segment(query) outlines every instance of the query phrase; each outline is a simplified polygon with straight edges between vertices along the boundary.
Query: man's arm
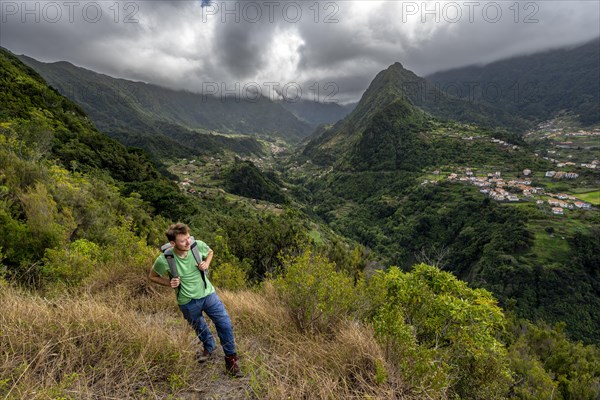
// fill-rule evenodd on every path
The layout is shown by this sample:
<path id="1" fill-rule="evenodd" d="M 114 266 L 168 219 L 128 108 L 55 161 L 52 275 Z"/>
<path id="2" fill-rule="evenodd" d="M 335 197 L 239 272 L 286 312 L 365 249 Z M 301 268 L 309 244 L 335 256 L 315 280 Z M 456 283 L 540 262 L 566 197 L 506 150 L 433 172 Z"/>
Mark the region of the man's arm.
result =
<path id="1" fill-rule="evenodd" d="M 148 277 L 151 282 L 164 286 L 169 286 L 173 288 L 177 287 L 180 283 L 180 279 L 178 278 L 169 279 L 165 277 L 162 277 L 156 273 L 152 267 L 151 269 Z"/>
<path id="2" fill-rule="evenodd" d="M 210 249 L 208 250 L 208 254 L 205 260 L 202 261 L 198 266 L 199 269 L 203 271 L 207 270 L 209 267 L 212 260 L 213 255 L 213 251 L 214 250 Z"/>

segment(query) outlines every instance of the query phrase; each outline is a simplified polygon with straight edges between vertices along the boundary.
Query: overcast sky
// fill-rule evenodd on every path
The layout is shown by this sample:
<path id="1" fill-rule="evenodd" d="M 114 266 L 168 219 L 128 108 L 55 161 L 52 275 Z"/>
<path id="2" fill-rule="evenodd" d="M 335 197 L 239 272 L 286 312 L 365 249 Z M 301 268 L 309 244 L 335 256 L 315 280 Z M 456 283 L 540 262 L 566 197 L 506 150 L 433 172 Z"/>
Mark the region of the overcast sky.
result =
<path id="1" fill-rule="evenodd" d="M 279 94 L 294 99 L 300 91 L 304 99 L 313 99 L 318 92 L 320 100 L 345 102 L 357 100 L 377 73 L 397 61 L 420 76 L 460 66 L 489 62 L 517 55 L 581 43 L 600 35 L 600 1 L 371 1 L 147 1 L 10 1 L 0 0 L 0 45 L 17 54 L 25 54 L 44 62 L 65 61 L 113 76 L 153 83 L 172 88 L 211 93 L 223 89 L 242 96 L 258 92 L 267 95 Z"/>

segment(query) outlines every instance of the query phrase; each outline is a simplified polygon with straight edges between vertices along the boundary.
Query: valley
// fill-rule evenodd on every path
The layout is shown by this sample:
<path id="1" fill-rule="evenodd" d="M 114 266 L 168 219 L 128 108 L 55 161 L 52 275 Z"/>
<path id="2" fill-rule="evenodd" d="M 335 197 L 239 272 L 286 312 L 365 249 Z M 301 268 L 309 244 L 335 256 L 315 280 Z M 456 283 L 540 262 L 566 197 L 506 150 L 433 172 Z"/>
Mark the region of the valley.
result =
<path id="1" fill-rule="evenodd" d="M 590 400 L 599 393 L 598 346 L 600 342 L 600 219 L 598 151 L 599 124 L 581 124 L 591 118 L 562 111 L 543 121 L 514 116 L 506 109 L 478 105 L 439 93 L 434 100 L 418 98 L 405 90 L 411 81 L 425 82 L 398 62 L 378 73 L 356 106 L 305 104 L 291 110 L 264 98 L 257 110 L 239 104 L 228 118 L 218 115 L 228 104 L 203 103 L 205 120 L 195 119 L 194 109 L 160 108 L 161 95 L 180 105 L 194 95 L 151 87 L 112 110 L 110 99 L 79 104 L 77 98 L 68 99 L 8 51 L 1 49 L 0 108 L 0 222 L 7 234 L 0 238 L 0 284 L 6 304 L 30 304 L 23 299 L 36 296 L 32 307 L 46 315 L 56 315 L 56 304 L 72 304 L 67 325 L 52 324 L 45 333 L 48 344 L 29 331 L 24 346 L 16 346 L 20 326 L 35 326 L 36 321 L 24 322 L 33 311 L 0 314 L 11 329 L 4 342 L 6 381 L 0 379 L 0 394 L 33 393 L 30 386 L 48 396 L 117 391 L 106 379 L 97 379 L 96 370 L 108 371 L 123 360 L 145 368 L 118 369 L 117 373 L 133 381 L 124 389 L 129 397 L 193 396 L 197 393 L 223 394 L 221 386 L 238 396 L 274 398 L 317 392 L 324 397 L 368 396 L 387 399 L 394 393 L 407 393 L 407 399 L 434 398 L 545 398 L 548 389 L 568 399 L 575 392 Z M 168 291 L 152 288 L 146 281 L 147 269 L 170 221 L 186 221 L 218 254 L 209 279 L 221 290 L 237 326 L 249 377 L 230 386 L 215 368 L 202 384 L 192 354 L 191 338 L 183 332 Z M 42 65 L 21 57 L 60 85 L 65 71 L 95 84 L 112 85 L 116 82 L 70 65 Z M 92 337 L 90 348 L 68 349 L 71 341 L 81 336 Z M 111 312 L 125 308 L 132 325 Z M 165 375 L 169 360 L 178 360 L 178 370 Z M 161 329 L 174 337 L 161 347 Z M 52 380 L 35 381 L 52 368 Z M 90 317 L 90 330 L 77 321 Z M 131 341 L 116 340 L 123 331 Z M 345 356 L 340 371 L 339 352 Z M 365 344 L 368 354 L 356 350 Z M 306 345 L 316 350 L 306 355 Z"/>

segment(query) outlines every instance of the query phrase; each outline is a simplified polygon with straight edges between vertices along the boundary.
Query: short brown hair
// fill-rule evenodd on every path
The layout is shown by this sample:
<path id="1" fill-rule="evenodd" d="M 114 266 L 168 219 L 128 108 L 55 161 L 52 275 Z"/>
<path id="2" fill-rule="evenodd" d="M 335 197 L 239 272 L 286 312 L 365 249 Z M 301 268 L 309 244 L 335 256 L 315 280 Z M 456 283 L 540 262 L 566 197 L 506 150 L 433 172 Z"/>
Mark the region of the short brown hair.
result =
<path id="1" fill-rule="evenodd" d="M 170 241 L 175 241 L 177 235 L 182 234 L 189 234 L 190 230 L 188 226 L 186 224 L 182 223 L 176 223 L 171 225 L 170 225 L 166 232 L 167 239 Z"/>

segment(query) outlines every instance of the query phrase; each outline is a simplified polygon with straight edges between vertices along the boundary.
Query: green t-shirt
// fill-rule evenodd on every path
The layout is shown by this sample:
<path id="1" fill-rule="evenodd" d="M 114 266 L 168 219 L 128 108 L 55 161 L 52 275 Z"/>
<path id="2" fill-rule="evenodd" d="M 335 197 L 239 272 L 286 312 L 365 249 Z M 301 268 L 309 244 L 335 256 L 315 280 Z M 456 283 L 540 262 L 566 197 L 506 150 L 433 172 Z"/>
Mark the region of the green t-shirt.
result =
<path id="1" fill-rule="evenodd" d="M 207 286 L 205 289 L 201 274 L 196 264 L 196 262 L 191 251 L 188 251 L 187 255 L 184 259 L 175 254 L 177 269 L 180 279 L 180 284 L 177 296 L 177 301 L 179 305 L 186 304 L 193 299 L 200 299 L 216 291 L 206 275 L 206 282 Z M 152 268 L 158 275 L 162 276 L 169 271 L 169 265 L 163 253 L 156 260 Z M 196 241 L 200 253 L 204 259 L 208 256 L 209 248 L 207 244 L 201 241 Z"/>

